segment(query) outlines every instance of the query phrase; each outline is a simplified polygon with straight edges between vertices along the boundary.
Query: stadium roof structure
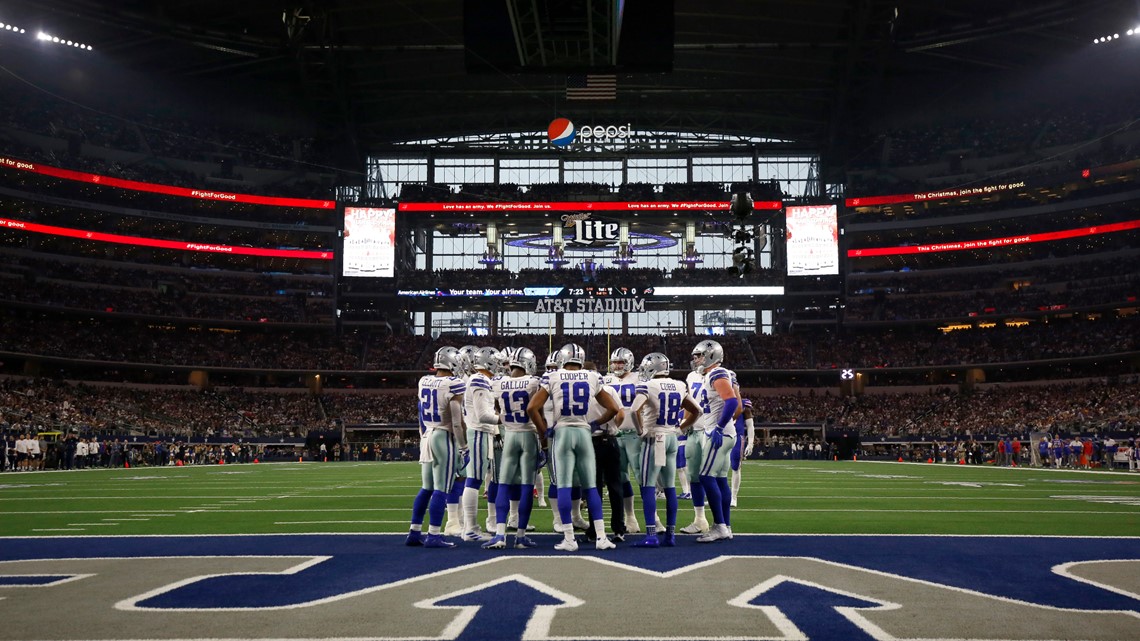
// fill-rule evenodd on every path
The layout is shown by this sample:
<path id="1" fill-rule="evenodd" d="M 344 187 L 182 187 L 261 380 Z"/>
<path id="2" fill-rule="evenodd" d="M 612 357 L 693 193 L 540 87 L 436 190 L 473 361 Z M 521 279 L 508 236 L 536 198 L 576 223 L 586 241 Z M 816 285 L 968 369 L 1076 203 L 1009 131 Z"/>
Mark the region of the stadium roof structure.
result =
<path id="1" fill-rule="evenodd" d="M 970 79 L 1009 72 L 1031 74 L 1060 59 L 1092 48 L 1094 38 L 1140 26 L 1135 0 L 957 0 L 949 3 L 920 0 L 673 0 L 675 33 L 669 73 L 616 70 L 616 100 L 567 101 L 567 59 L 581 67 L 594 66 L 604 32 L 591 15 L 613 9 L 620 0 L 504 0 L 511 22 L 499 25 L 527 65 L 527 73 L 469 73 L 465 65 L 463 0 L 237 0 L 9 0 L 0 11 L 1 20 L 92 44 L 92 51 L 75 51 L 134 71 L 188 83 L 214 81 L 271 96 L 344 135 L 358 157 L 395 141 L 503 131 L 538 131 L 559 115 L 587 122 L 631 122 L 640 129 L 740 133 L 801 142 L 840 156 L 850 133 L 905 106 L 903 96 L 939 97 L 923 88 L 969 86 Z"/>

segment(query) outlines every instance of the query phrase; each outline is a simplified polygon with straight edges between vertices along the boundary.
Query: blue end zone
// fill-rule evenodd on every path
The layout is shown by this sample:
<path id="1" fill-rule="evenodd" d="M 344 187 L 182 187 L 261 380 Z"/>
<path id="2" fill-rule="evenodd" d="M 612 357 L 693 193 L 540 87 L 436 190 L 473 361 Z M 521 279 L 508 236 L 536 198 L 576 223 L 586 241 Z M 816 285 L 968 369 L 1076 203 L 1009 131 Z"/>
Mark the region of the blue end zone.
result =
<path id="1" fill-rule="evenodd" d="M 1139 600 L 1054 574 L 1050 568 L 1060 563 L 1128 558 L 1140 559 L 1140 538 L 880 536 L 737 536 L 734 540 L 710 545 L 696 544 L 691 537 L 681 537 L 675 549 L 641 550 L 624 546 L 609 552 L 582 551 L 578 555 L 597 555 L 608 560 L 657 571 L 668 571 L 724 555 L 811 557 L 1013 599 L 1062 608 L 1140 610 Z M 552 549 L 555 536 L 535 536 L 541 547 L 529 551 L 488 552 L 472 544 L 461 544 L 454 550 L 430 550 L 403 546 L 404 535 L 283 535 L 265 536 L 22 538 L 1 539 L 0 561 L 61 558 L 188 556 L 330 556 L 329 560 L 294 575 L 259 575 L 222 577 L 201 581 L 137 604 L 143 607 L 176 608 L 249 608 L 292 605 L 398 581 L 504 555 L 527 556 L 562 555 Z M 3 577 L 0 585 L 12 585 L 11 581 L 45 577 Z"/>

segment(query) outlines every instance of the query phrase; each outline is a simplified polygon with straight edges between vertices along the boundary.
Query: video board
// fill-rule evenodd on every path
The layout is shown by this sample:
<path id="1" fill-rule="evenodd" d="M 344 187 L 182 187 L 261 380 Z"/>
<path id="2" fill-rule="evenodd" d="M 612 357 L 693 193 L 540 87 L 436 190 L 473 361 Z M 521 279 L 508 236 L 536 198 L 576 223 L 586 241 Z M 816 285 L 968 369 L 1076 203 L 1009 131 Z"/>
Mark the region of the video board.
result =
<path id="1" fill-rule="evenodd" d="M 839 275 L 839 265 L 837 204 L 823 205 L 791 206 L 786 207 L 786 243 L 788 276 Z"/>
<path id="2" fill-rule="evenodd" d="M 349 277 L 393 278 L 395 274 L 395 224 L 396 210 L 392 208 L 362 207 L 346 207 L 344 211 L 344 236 L 342 276 Z"/>

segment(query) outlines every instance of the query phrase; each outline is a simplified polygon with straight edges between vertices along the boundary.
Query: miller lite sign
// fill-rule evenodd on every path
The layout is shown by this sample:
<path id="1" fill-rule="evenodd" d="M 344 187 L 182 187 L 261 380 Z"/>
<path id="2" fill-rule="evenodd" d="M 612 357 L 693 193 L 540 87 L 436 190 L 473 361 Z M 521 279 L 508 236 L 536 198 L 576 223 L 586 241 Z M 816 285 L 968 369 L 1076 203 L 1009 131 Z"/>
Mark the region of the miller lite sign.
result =
<path id="1" fill-rule="evenodd" d="M 594 247 L 612 245 L 619 242 L 619 226 L 617 222 L 611 222 L 587 219 L 574 221 L 574 238 L 566 241 L 578 245 Z"/>

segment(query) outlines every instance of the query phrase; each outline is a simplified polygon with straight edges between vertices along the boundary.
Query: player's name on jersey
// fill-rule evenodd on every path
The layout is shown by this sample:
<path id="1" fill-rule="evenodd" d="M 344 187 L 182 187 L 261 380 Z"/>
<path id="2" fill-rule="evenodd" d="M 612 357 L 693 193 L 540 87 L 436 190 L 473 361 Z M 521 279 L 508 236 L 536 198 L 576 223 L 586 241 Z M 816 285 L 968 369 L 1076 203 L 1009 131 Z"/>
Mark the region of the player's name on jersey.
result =
<path id="1" fill-rule="evenodd" d="M 599 299 L 569 298 L 544 298 L 537 301 L 534 313 L 572 313 L 605 312 L 645 313 L 645 298 L 621 298 Z"/>

